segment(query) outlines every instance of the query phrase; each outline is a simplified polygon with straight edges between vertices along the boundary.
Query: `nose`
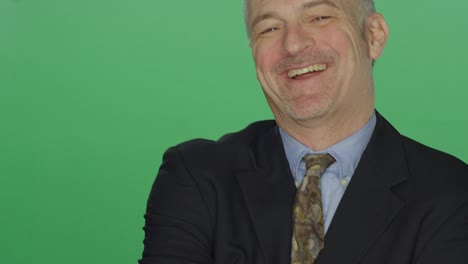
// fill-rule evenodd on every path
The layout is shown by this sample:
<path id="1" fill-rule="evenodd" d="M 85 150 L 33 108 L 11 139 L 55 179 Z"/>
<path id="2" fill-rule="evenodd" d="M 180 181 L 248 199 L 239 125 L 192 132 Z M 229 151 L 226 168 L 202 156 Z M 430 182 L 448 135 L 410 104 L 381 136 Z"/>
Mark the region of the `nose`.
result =
<path id="1" fill-rule="evenodd" d="M 305 29 L 300 26 L 294 27 L 288 27 L 283 37 L 282 49 L 284 53 L 290 56 L 293 56 L 301 53 L 301 52 L 314 45 L 314 41 L 311 35 L 306 33 Z"/>

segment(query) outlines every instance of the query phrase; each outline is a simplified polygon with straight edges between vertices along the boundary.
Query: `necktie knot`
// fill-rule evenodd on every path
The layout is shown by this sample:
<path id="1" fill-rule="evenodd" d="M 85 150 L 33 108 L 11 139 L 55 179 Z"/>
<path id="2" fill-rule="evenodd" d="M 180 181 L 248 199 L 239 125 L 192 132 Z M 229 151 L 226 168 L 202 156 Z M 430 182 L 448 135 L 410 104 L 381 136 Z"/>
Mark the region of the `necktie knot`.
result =
<path id="1" fill-rule="evenodd" d="M 306 175 L 311 175 L 320 176 L 335 160 L 330 154 L 326 153 L 322 153 L 318 154 L 306 154 L 303 158 L 306 164 L 306 168 L 307 172 Z"/>

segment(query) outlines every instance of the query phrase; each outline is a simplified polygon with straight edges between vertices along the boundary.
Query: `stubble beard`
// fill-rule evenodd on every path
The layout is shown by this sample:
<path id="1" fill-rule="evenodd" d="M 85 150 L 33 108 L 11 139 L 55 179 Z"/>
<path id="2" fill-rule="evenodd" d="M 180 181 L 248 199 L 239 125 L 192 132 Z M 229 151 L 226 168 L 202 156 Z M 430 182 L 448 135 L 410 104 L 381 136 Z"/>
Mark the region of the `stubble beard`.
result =
<path id="1" fill-rule="evenodd" d="M 322 118 L 325 117 L 332 107 L 333 102 L 331 94 L 336 87 L 336 75 L 329 66 L 326 71 L 319 74 L 325 74 L 320 83 L 315 83 L 313 87 L 309 88 L 305 87 L 298 91 L 296 91 L 286 83 L 281 84 L 279 76 L 277 80 L 277 84 L 280 85 L 279 90 L 279 99 L 287 115 L 294 120 L 300 122 Z M 328 62 L 335 66 L 337 61 L 338 55 L 336 52 L 329 50 L 305 53 L 299 56 L 287 58 L 277 63 L 274 68 L 274 73 L 277 76 L 286 69 L 296 67 L 296 65 L 302 65 L 305 63 L 311 63 L 309 64 Z"/>
<path id="2" fill-rule="evenodd" d="M 331 86 L 325 84 L 320 86 L 320 90 L 317 94 L 311 95 L 303 95 L 307 97 L 313 97 L 309 100 L 300 97 L 296 98 L 289 96 L 284 92 L 291 88 L 286 87 L 281 89 L 280 99 L 283 106 L 286 112 L 293 120 L 302 122 L 310 120 L 319 119 L 327 115 L 330 110 L 332 106 L 332 101 L 330 96 L 327 92 Z"/>

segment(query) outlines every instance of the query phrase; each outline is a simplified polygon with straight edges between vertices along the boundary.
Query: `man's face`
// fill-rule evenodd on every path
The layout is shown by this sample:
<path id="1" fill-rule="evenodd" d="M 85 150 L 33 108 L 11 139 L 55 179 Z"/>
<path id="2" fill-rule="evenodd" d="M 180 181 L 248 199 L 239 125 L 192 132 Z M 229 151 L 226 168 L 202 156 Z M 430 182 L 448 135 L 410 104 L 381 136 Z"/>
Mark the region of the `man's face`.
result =
<path id="1" fill-rule="evenodd" d="M 360 14 L 353 0 L 251 0 L 249 6 L 251 37 L 251 46 L 257 72 L 257 76 L 276 119 L 280 122 L 312 120 L 332 115 L 350 115 L 362 107 L 373 108 L 372 60 L 378 56 L 369 51 L 369 43 L 362 30 Z"/>

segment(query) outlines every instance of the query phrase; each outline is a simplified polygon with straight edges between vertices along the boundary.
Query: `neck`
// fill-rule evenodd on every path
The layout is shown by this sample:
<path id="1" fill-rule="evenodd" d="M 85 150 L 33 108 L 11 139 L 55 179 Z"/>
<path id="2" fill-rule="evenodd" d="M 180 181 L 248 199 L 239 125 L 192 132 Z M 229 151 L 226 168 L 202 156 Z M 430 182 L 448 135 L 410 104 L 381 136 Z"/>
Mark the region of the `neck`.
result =
<path id="1" fill-rule="evenodd" d="M 301 121 L 288 119 L 286 120 L 279 118 L 276 120 L 279 126 L 291 136 L 306 146 L 315 151 L 319 151 L 325 149 L 350 136 L 363 127 L 370 119 L 374 111 L 373 103 L 372 106 L 367 108 L 366 111 L 352 111 L 347 112 L 347 115 L 334 115 L 330 113 L 323 117 L 316 118 L 311 120 Z"/>

